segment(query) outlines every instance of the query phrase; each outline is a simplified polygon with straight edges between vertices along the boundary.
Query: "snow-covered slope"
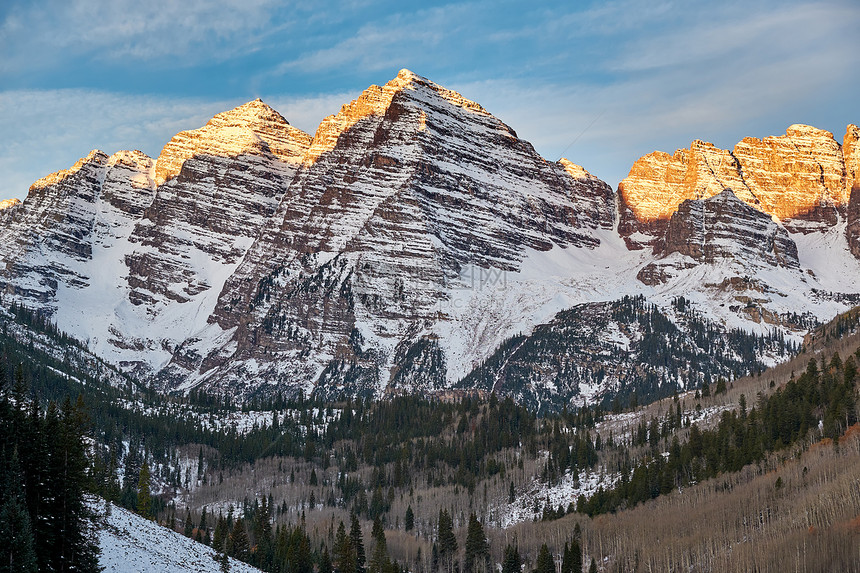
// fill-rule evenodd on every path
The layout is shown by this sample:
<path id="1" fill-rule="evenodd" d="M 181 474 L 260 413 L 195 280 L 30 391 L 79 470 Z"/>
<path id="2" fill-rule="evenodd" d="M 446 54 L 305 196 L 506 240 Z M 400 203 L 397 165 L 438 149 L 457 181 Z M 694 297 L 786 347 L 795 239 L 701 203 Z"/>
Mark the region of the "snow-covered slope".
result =
<path id="1" fill-rule="evenodd" d="M 100 564 L 107 573 L 218 573 L 220 569 L 216 552 L 211 548 L 114 505 L 99 534 L 99 544 L 101 551 Z M 230 571 L 240 573 L 254 573 L 260 570 L 230 557 Z M 105 507 L 100 503 L 100 511 Z"/>

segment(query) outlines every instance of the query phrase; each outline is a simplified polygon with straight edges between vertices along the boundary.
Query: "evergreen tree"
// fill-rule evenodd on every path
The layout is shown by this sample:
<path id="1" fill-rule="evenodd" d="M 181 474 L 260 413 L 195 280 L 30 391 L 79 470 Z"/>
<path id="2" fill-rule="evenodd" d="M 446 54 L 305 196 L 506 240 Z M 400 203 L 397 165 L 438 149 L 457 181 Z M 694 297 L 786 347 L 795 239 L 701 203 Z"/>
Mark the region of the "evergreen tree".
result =
<path id="1" fill-rule="evenodd" d="M 193 524 L 190 512 L 190 508 L 186 508 L 186 516 L 185 520 L 184 525 L 183 535 L 189 538 L 191 538 L 193 534 Z"/>
<path id="2" fill-rule="evenodd" d="M 125 456 L 124 461 L 123 483 L 120 504 L 127 509 L 131 510 L 135 510 L 137 506 L 137 493 L 136 486 L 139 481 L 139 477 L 141 466 L 138 449 L 138 444 L 135 439 L 129 442 L 129 449 Z"/>
<path id="3" fill-rule="evenodd" d="M 458 548 L 456 537 L 453 531 L 453 521 L 450 515 L 446 509 L 440 509 L 438 521 L 438 531 L 437 536 L 438 552 L 440 557 L 445 564 L 449 571 L 453 569 L 453 558 Z"/>
<path id="4" fill-rule="evenodd" d="M 346 532 L 343 522 L 341 521 L 338 527 L 335 545 L 335 556 L 337 571 L 339 573 L 357 573 L 357 564 L 356 553 L 350 537 Z"/>
<path id="5" fill-rule="evenodd" d="M 522 560 L 517 547 L 509 544 L 506 547 L 504 551 L 504 556 L 502 566 L 502 573 L 521 573 L 522 565 Z"/>
<path id="6" fill-rule="evenodd" d="M 356 557 L 356 569 L 358 573 L 364 573 L 366 561 L 366 557 L 360 524 L 355 513 L 352 513 L 351 518 L 350 538 Z"/>
<path id="7" fill-rule="evenodd" d="M 411 531 L 414 527 L 414 513 L 412 509 L 410 504 L 407 508 L 404 519 L 404 526 L 406 531 Z"/>
<path id="8" fill-rule="evenodd" d="M 203 532 L 203 543 L 208 546 L 211 542 L 207 521 L 207 510 L 205 505 L 202 510 L 201 517 L 198 528 L 200 530 Z"/>
<path id="9" fill-rule="evenodd" d="M 47 475 L 52 475 L 46 508 L 53 516 L 49 523 L 51 546 L 42 547 L 44 540 L 37 538 L 37 558 L 47 555 L 45 570 L 70 571 L 98 571 L 98 557 L 100 552 L 96 539 L 96 516 L 85 502 L 84 495 L 88 486 L 86 447 L 84 440 L 88 419 L 80 396 L 74 405 L 66 398 L 59 415 L 59 431 L 49 442 L 50 446 Z"/>
<path id="10" fill-rule="evenodd" d="M 219 516 L 216 522 L 216 526 L 213 534 L 212 545 L 215 549 L 220 551 L 224 549 L 227 533 L 227 527 L 226 520 L 219 510 Z"/>
<path id="11" fill-rule="evenodd" d="M 568 543 L 566 542 L 563 549 L 562 556 L 562 561 L 561 566 L 560 573 L 571 573 L 573 565 L 572 564 L 572 552 L 570 548 Z"/>
<path id="12" fill-rule="evenodd" d="M 250 555 L 250 543 L 245 526 L 244 519 L 240 517 L 236 519 L 227 541 L 228 555 L 242 561 L 248 562 Z"/>
<path id="13" fill-rule="evenodd" d="M 35 573 L 38 569 L 38 565 L 35 551 L 35 541 L 28 511 L 25 502 L 21 486 L 23 479 L 18 470 L 17 451 L 12 458 L 9 470 L 0 482 L 0 499 L 5 499 L 0 508 L 0 571 L 7 572 Z"/>
<path id="14" fill-rule="evenodd" d="M 464 569 L 464 573 L 472 573 L 486 571 L 489 567 L 489 545 L 482 525 L 478 520 L 475 513 L 470 513 L 465 546 Z"/>
<path id="15" fill-rule="evenodd" d="M 562 569 L 562 573 L 583 573 L 582 570 L 583 565 L 582 560 L 582 552 L 579 539 L 576 535 L 569 548 L 569 550 L 566 544 L 563 560 Z"/>
<path id="16" fill-rule="evenodd" d="M 536 565 L 535 573 L 555 573 L 555 566 L 553 558 L 545 542 L 541 547 L 538 554 Z"/>
<path id="17" fill-rule="evenodd" d="M 368 573 L 386 573 L 390 565 L 387 549 L 387 545 L 383 527 L 381 522 L 381 518 L 378 515 L 374 521 L 372 532 L 372 549 L 370 562 L 368 568 Z"/>
<path id="18" fill-rule="evenodd" d="M 596 559 L 592 559 L 591 562 L 589 569 L 589 573 L 597 573 L 597 564 Z"/>
<path id="19" fill-rule="evenodd" d="M 149 519 L 152 517 L 151 512 L 151 495 L 150 482 L 151 478 L 148 464 L 145 460 L 141 467 L 138 484 L 137 507 L 137 513 L 143 517 Z"/>
<path id="20" fill-rule="evenodd" d="M 215 557 L 219 563 L 219 571 L 222 573 L 229 573 L 230 569 L 230 564 L 229 557 L 225 549 L 224 549 L 215 555 Z"/>
<path id="21" fill-rule="evenodd" d="M 330 556 L 327 546 L 323 544 L 322 550 L 320 555 L 318 567 L 318 573 L 333 573 L 333 567 Z"/>

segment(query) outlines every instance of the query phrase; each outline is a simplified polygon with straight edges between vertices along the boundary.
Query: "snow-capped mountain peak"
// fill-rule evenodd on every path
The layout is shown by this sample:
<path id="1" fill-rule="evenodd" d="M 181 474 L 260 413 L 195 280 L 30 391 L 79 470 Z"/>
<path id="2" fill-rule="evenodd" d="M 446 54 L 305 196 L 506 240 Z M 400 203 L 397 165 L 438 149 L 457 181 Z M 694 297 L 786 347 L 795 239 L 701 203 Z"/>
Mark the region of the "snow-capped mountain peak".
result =
<path id="1" fill-rule="evenodd" d="M 371 87 L 323 121 L 312 138 L 257 99 L 213 117 L 205 126 L 174 135 L 155 161 L 140 152 L 92 153 L 71 168 L 38 181 L 22 205 L 5 210 L 0 220 L 0 239 L 10 248 L 0 256 L 0 281 L 6 296 L 40 309 L 107 359 L 154 381 L 167 391 L 199 386 L 240 395 L 302 389 L 326 395 L 427 390 L 451 386 L 488 360 L 507 341 L 553 322 L 559 312 L 585 305 L 584 314 L 606 318 L 610 304 L 624 296 L 643 297 L 685 328 L 673 306 L 682 295 L 714 329 L 742 328 L 763 335 L 771 331 L 799 342 L 809 321 L 828 318 L 856 300 L 860 265 L 860 212 L 858 129 L 850 125 L 840 146 L 827 131 L 791 125 L 784 136 L 743 140 L 730 152 L 698 140 L 671 155 L 655 151 L 636 162 L 617 192 L 571 160 L 547 161 L 505 124 L 474 101 L 403 69 L 388 84 Z M 542 377 L 542 388 L 565 393 L 578 385 Z M 823 255 L 839 262 L 840 273 L 831 273 L 817 261 Z M 603 391 L 592 380 L 582 385 L 592 399 Z"/>

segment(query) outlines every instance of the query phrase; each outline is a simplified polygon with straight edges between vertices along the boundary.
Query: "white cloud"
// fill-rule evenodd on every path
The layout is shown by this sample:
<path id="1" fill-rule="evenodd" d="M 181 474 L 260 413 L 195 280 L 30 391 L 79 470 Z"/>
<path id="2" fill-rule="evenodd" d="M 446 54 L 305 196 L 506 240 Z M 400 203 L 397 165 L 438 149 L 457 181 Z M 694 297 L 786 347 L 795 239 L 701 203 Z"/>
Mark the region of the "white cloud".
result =
<path id="1" fill-rule="evenodd" d="M 860 9 L 842 4 L 785 6 L 777 16 L 748 10 L 744 19 L 738 20 L 734 9 L 708 12 L 707 17 L 684 15 L 688 25 L 634 35 L 601 54 L 594 67 L 613 71 L 596 79 L 579 76 L 567 79 L 562 71 L 551 81 L 537 84 L 524 79 L 465 81 L 448 86 L 479 102 L 511 126 L 548 159 L 557 159 L 565 148 L 564 155 L 615 186 L 638 157 L 656 149 L 671 152 L 698 137 L 729 148 L 745 136 L 779 135 L 792 123 L 811 123 L 832 131 L 839 140 L 847 123 L 859 121 L 857 116 L 846 117 L 844 101 L 857 87 L 857 78 L 850 71 L 860 68 L 860 39 L 849 31 L 860 25 Z M 613 9 L 603 8 L 584 19 L 598 26 L 624 4 L 616 4 Z"/>
<path id="2" fill-rule="evenodd" d="M 361 1 L 316 7 L 310 3 L 274 7 L 273 0 L 241 0 L 135 3 L 130 0 L 49 0 L 48 6 L 11 5 L 0 25 L 0 50 L 11 55 L 0 60 L 0 73 L 62 51 L 134 65 L 159 58 L 168 59 L 172 68 L 264 50 L 281 55 L 285 62 L 267 75 L 255 67 L 234 81 L 244 93 L 276 94 L 263 98 L 296 126 L 312 134 L 321 119 L 355 97 L 366 85 L 345 91 L 359 77 L 381 85 L 405 66 L 480 102 L 552 160 L 562 153 L 613 184 L 625 176 L 634 159 L 655 149 L 671 151 L 698 137 L 728 148 L 744 136 L 779 134 L 792 122 L 812 123 L 841 135 L 845 123 L 860 121 L 855 103 L 860 65 L 860 6 L 850 1 L 791 3 L 732 1 L 717 3 L 657 3 L 632 0 L 596 4 L 579 12 L 532 7 L 513 19 L 501 19 L 488 1 L 461 3 L 418 10 L 386 11 Z M 134 146 L 154 155 L 176 131 L 200 126 L 213 114 L 242 103 L 216 93 L 188 98 L 169 96 L 132 96 L 89 90 L 18 90 L 0 93 L 0 196 L 21 196 L 33 180 L 49 171 L 67 167 L 95 146 L 110 152 Z M 332 92 L 300 97 L 289 95 L 292 81 L 303 92 L 302 76 Z M 190 67 L 189 85 L 197 71 Z"/>

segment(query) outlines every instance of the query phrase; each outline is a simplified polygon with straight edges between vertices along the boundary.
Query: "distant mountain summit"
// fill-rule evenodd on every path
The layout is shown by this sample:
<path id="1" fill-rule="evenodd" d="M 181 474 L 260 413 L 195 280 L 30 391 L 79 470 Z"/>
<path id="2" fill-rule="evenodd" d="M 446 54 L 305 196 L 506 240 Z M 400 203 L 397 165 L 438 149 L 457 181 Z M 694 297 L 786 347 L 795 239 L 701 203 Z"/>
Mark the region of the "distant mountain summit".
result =
<path id="1" fill-rule="evenodd" d="M 605 317 L 591 326 L 607 357 L 642 341 L 639 326 L 620 337 L 609 305 L 627 295 L 646 301 L 682 330 L 691 324 L 687 307 L 678 312 L 679 295 L 718 333 L 738 329 L 799 342 L 812 321 L 829 318 L 858 299 L 860 291 L 860 157 L 857 126 L 850 126 L 841 145 L 827 132 L 795 124 L 782 137 L 744 140 L 731 153 L 699 141 L 673 155 L 656 152 L 638 160 L 617 191 L 569 160 L 547 161 L 508 126 L 474 102 L 405 69 L 384 86 L 372 86 L 321 124 L 312 138 L 258 99 L 218 115 L 203 127 L 175 135 L 155 160 L 135 150 L 108 155 L 95 150 L 71 168 L 36 181 L 23 203 L 0 210 L 0 284 L 5 302 L 15 300 L 44 312 L 102 356 L 168 391 L 198 387 L 242 397 L 300 390 L 325 396 L 432 391 L 477 379 L 466 375 L 481 366 L 476 385 L 558 404 L 596 399 L 619 390 L 623 381 L 599 360 L 542 371 L 536 363 L 518 370 L 501 363 L 495 374 L 487 361 L 513 339 L 560 323 L 555 314 L 589 304 L 587 315 Z M 697 383 L 693 363 L 681 361 L 654 371 L 665 387 Z M 574 355 L 595 342 L 565 335 L 557 351 Z M 709 372 L 729 374 L 738 368 L 737 350 L 725 347 L 734 360 L 710 363 Z M 766 364 L 780 359 L 783 350 L 762 346 L 754 355 Z"/>

